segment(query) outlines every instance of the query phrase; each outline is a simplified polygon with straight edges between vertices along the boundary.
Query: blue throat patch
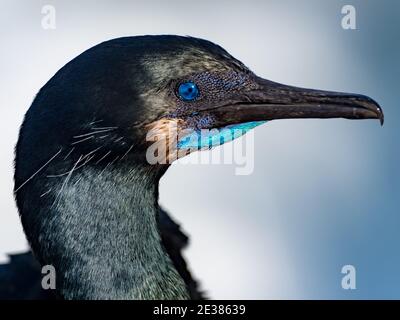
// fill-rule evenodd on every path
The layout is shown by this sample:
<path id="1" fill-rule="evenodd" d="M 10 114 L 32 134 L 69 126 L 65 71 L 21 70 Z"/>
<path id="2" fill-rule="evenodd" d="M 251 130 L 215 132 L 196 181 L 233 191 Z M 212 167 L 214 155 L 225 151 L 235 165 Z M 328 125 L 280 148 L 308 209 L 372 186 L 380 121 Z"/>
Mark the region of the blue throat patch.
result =
<path id="1" fill-rule="evenodd" d="M 231 125 L 218 129 L 212 129 L 208 131 L 195 130 L 190 134 L 184 137 L 179 140 L 177 145 L 178 149 L 196 149 L 209 148 L 220 145 L 233 140 L 243 135 L 252 129 L 262 124 L 266 123 L 266 121 L 253 121 L 239 124 Z"/>

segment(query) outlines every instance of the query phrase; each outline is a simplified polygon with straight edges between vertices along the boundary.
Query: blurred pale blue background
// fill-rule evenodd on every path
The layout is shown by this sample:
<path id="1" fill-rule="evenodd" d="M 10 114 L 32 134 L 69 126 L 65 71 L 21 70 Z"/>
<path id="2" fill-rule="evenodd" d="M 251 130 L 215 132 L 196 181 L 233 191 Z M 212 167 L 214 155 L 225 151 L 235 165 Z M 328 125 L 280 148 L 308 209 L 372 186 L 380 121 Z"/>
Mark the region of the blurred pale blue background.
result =
<path id="1" fill-rule="evenodd" d="M 315 0 L 295 1 L 89 1 L 84 2 L 0 0 L 0 115 L 1 119 L 0 188 L 0 260 L 5 261 L 7 252 L 23 251 L 27 246 L 19 222 L 12 195 L 12 172 L 13 150 L 22 118 L 37 91 L 63 65 L 84 50 L 107 39 L 128 35 L 149 34 L 177 34 L 201 37 L 218 43 L 260 75 L 275 81 L 301 86 L 366 94 L 374 98 L 383 106 L 386 119 L 383 129 L 376 121 L 316 120 L 289 120 L 272 122 L 256 129 L 255 171 L 250 176 L 234 176 L 234 165 L 175 165 L 167 173 L 161 182 L 161 202 L 183 226 L 193 240 L 186 254 L 192 269 L 211 298 L 295 298 L 346 299 L 369 298 L 400 298 L 400 223 L 399 126 L 400 110 L 398 105 L 400 69 L 400 1 L 319 1 Z M 346 4 L 355 5 L 357 15 L 357 30 L 342 30 L 341 25 L 341 7 Z M 341 267 L 347 264 L 355 265 L 357 272 L 357 290 L 341 289 Z M 56 30 L 41 29 L 41 9 L 46 3 L 56 7 Z"/>

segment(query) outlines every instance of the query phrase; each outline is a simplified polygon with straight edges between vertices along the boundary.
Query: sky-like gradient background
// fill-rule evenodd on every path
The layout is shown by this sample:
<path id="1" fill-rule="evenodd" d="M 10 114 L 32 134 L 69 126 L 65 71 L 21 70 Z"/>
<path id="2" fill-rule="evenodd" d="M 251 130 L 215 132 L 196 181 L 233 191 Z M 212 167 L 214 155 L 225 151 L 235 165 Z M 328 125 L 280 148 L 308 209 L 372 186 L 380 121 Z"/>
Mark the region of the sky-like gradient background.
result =
<path id="1" fill-rule="evenodd" d="M 192 269 L 211 298 L 256 298 L 321 299 L 400 298 L 400 215 L 399 208 L 400 194 L 399 95 L 400 61 L 400 2 L 371 0 L 333 1 L 304 0 L 248 1 L 86 1 L 42 1 L 0 0 L 0 114 L 1 124 L 0 147 L 0 261 L 5 261 L 7 252 L 21 251 L 27 248 L 12 196 L 13 152 L 22 118 L 37 92 L 58 69 L 85 49 L 105 40 L 122 36 L 146 34 L 179 34 L 205 38 L 219 44 L 261 76 L 276 81 L 299 86 L 367 94 L 383 105 L 386 120 L 383 128 L 375 121 L 323 120 L 285 120 L 268 123 L 255 130 L 254 174 L 247 176 L 235 176 L 234 165 L 174 165 L 161 180 L 160 200 L 191 236 L 192 242 L 186 254 Z M 346 4 L 354 4 L 357 14 L 357 30 L 342 30 L 341 25 L 341 7 Z M 341 267 L 347 264 L 353 264 L 357 271 L 357 290 L 341 289 Z M 41 29 L 41 9 L 46 3 L 56 7 L 56 30 Z"/>

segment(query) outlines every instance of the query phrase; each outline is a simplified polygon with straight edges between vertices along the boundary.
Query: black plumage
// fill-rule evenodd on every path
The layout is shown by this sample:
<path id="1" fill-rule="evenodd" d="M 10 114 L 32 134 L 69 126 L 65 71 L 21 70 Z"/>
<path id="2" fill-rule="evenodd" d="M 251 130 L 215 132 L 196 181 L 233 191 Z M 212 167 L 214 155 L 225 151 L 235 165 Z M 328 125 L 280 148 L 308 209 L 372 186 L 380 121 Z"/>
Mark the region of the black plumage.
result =
<path id="1" fill-rule="evenodd" d="M 13 254 L 9 256 L 10 261 L 6 264 L 0 265 L 0 300 L 53 300 L 58 298 L 55 291 L 51 290 L 44 290 L 41 285 L 42 276 L 41 267 L 31 251 L 18 254 Z M 188 244 L 189 240 L 188 236 L 184 234 L 179 225 L 170 217 L 166 211 L 160 208 L 158 219 L 158 225 L 160 232 L 163 245 L 180 275 L 184 280 L 189 292 L 191 300 L 201 300 L 206 297 L 199 287 L 197 282 L 193 277 L 182 255 L 182 250 L 184 250 Z"/>
<path id="2" fill-rule="evenodd" d="M 16 149 L 15 174 L 15 195 L 24 230 L 34 253 L 41 265 L 52 264 L 57 272 L 57 296 L 67 299 L 178 299 L 201 298 L 196 283 L 191 276 L 180 253 L 188 239 L 158 205 L 158 182 L 172 161 L 193 151 L 169 145 L 175 135 L 185 134 L 186 130 L 213 129 L 250 122 L 290 118 L 328 118 L 339 117 L 353 119 L 379 118 L 383 123 L 383 114 L 376 102 L 365 96 L 291 87 L 260 78 L 222 48 L 206 40 L 176 36 L 143 36 L 116 39 L 102 43 L 86 51 L 61 68 L 39 92 L 25 116 Z M 149 162 L 148 151 L 154 141 L 148 138 L 151 131 L 166 147 L 156 163 Z M 197 91 L 195 95 L 181 92 L 182 85 Z M 13 259 L 10 268 L 19 268 Z"/>

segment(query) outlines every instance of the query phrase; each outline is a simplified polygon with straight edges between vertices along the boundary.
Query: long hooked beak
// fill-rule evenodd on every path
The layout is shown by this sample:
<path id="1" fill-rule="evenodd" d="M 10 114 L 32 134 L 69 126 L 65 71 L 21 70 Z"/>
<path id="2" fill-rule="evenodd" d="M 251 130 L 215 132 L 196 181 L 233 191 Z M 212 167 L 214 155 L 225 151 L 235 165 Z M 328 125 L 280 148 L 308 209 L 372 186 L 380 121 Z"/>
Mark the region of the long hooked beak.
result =
<path id="1" fill-rule="evenodd" d="M 358 119 L 379 119 L 382 126 L 385 119 L 381 107 L 373 100 L 367 96 L 361 95 L 317 90 L 300 88 L 281 84 L 257 77 L 256 80 L 257 85 L 255 89 L 250 89 L 244 88 L 233 100 L 226 104 L 209 110 L 215 118 L 218 126 L 223 126 L 240 123 L 256 121 L 262 121 L 278 119 L 301 118 L 335 118 Z"/>

